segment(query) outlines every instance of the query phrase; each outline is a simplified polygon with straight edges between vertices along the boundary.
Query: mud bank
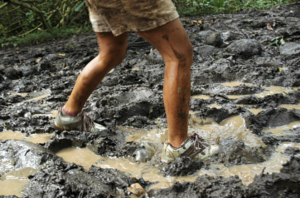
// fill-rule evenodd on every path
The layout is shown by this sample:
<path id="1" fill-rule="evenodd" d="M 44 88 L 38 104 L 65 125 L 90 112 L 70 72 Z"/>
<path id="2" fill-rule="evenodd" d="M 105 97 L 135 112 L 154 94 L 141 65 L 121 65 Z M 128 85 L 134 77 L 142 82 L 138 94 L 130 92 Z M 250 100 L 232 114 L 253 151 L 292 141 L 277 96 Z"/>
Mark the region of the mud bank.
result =
<path id="1" fill-rule="evenodd" d="M 94 34 L 77 35 L 70 38 L 37 45 L 0 51 L 0 197 L 168 197 L 299 197 L 300 159 L 300 22 L 300 3 L 278 6 L 266 11 L 247 10 L 238 14 L 216 15 L 181 19 L 194 47 L 194 55 L 192 69 L 192 86 L 189 121 L 189 133 L 197 133 L 209 143 L 219 145 L 219 152 L 207 160 L 202 162 L 195 159 L 184 158 L 165 164 L 160 161 L 161 150 L 168 133 L 162 95 L 163 89 L 164 65 L 163 59 L 151 45 L 134 34 L 130 33 L 127 56 L 123 62 L 107 75 L 88 100 L 84 109 L 95 122 L 104 125 L 106 129 L 92 134 L 75 131 L 61 132 L 54 130 L 51 123 L 57 112 L 68 98 L 78 75 L 84 66 L 98 54 L 98 48 Z"/>

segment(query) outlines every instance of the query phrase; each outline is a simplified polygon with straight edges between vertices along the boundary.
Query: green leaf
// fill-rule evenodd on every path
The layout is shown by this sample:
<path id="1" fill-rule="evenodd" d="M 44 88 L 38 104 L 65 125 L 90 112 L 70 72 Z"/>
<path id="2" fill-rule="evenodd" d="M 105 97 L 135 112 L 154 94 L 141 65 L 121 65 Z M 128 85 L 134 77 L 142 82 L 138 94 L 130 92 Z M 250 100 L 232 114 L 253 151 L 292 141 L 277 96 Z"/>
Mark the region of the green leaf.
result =
<path id="1" fill-rule="evenodd" d="M 283 45 L 285 44 L 285 42 L 283 38 L 280 39 L 280 44 Z"/>
<path id="2" fill-rule="evenodd" d="M 84 1 L 78 5 L 75 9 L 75 12 L 78 12 L 84 4 L 85 2 Z"/>

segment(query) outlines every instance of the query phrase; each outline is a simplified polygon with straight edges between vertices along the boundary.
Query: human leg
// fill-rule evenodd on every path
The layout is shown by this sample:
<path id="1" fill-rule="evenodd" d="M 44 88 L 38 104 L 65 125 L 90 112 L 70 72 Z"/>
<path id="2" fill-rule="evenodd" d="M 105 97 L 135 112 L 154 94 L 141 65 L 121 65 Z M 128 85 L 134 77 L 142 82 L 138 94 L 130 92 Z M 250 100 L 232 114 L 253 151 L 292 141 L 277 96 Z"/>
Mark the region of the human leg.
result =
<path id="1" fill-rule="evenodd" d="M 127 40 L 128 34 L 124 33 L 121 35 L 116 37 L 111 33 L 96 33 L 99 47 L 99 54 L 86 66 L 78 77 L 76 83 L 69 99 L 64 107 L 66 111 L 74 113 L 80 113 L 86 101 L 90 95 L 110 70 L 116 66 L 121 63 L 125 56 L 127 47 Z"/>
<path id="2" fill-rule="evenodd" d="M 127 40 L 128 34 L 124 33 L 119 36 L 115 37 L 112 33 L 96 33 L 99 47 L 99 54 L 86 66 L 78 77 L 70 97 L 64 107 L 60 109 L 54 121 L 54 128 L 61 130 L 74 130 L 89 131 L 93 131 L 97 130 L 94 124 L 89 117 L 85 115 L 82 111 L 83 106 L 90 95 L 105 76 L 109 71 L 120 63 L 124 58 L 126 53 L 127 45 Z"/>
<path id="3" fill-rule="evenodd" d="M 190 98 L 190 77 L 191 79 L 190 68 L 192 61 L 193 51 L 191 43 L 179 19 L 178 19 L 155 29 L 143 32 L 138 32 L 138 34 L 151 43 L 160 53 L 164 59 L 165 63 L 164 88 L 163 94 L 164 98 L 164 104 L 167 116 L 168 128 L 169 129 L 168 138 L 169 143 L 174 147 L 178 147 L 187 139 L 188 135 L 187 131 L 188 127 L 189 104 Z"/>

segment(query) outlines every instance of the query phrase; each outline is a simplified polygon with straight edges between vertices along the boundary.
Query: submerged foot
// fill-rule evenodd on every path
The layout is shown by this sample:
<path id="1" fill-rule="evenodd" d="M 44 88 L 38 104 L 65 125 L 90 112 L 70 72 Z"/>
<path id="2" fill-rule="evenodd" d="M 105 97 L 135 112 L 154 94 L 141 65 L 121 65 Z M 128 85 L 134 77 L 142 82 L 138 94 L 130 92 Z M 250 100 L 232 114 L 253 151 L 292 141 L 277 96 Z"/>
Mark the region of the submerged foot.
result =
<path id="1" fill-rule="evenodd" d="M 53 122 L 53 125 L 55 129 L 63 131 L 64 130 L 75 130 L 87 132 L 94 132 L 99 131 L 104 129 L 106 128 L 101 125 L 97 124 L 93 122 L 91 118 L 82 111 L 76 115 L 67 115 L 64 113 L 62 108 L 61 107 L 58 111 L 58 113 Z"/>
<path id="2" fill-rule="evenodd" d="M 198 134 L 194 134 L 190 136 L 189 136 L 187 140 L 182 143 L 180 147 L 176 148 L 174 147 L 169 143 L 165 143 L 162 155 L 162 161 L 165 162 L 173 161 L 174 160 L 178 157 L 182 157 L 184 156 L 192 158 L 196 158 L 201 160 L 205 160 L 206 159 L 210 156 L 216 153 L 219 148 L 217 145 L 207 145 L 202 138 L 200 138 Z"/>

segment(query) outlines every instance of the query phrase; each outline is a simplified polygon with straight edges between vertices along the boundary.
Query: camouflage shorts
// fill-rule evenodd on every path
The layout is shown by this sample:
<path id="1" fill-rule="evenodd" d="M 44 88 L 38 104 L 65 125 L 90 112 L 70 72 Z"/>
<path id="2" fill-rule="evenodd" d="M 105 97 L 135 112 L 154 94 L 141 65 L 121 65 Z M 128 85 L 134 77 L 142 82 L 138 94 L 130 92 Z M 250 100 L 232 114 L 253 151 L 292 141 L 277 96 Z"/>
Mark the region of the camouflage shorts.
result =
<path id="1" fill-rule="evenodd" d="M 96 32 L 112 32 L 116 36 L 128 31 L 133 31 L 137 32 L 150 30 L 163 25 L 178 18 L 178 14 L 174 5 L 171 0 L 85 0 L 89 10 L 90 16 L 90 20 L 92 24 L 93 30 Z"/>

